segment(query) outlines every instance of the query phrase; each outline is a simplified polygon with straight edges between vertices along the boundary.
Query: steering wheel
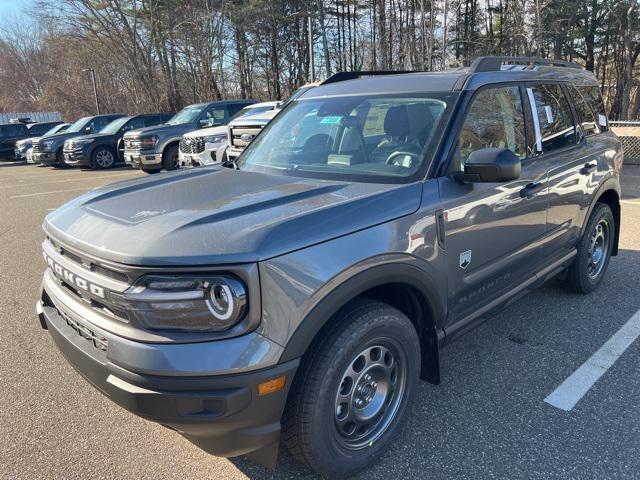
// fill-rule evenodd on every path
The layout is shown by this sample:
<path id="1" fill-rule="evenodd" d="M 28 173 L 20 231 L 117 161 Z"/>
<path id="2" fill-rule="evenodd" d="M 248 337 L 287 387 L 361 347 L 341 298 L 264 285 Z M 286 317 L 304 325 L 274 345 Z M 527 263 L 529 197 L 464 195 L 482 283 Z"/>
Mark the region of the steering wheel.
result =
<path id="1" fill-rule="evenodd" d="M 419 160 L 420 153 L 413 151 L 403 150 L 399 150 L 401 151 L 396 151 L 390 154 L 385 163 L 387 165 L 391 165 L 404 166 L 410 168 L 414 161 Z M 401 157 L 405 157 L 407 156 L 411 157 L 409 165 L 405 165 L 404 162 L 396 162 L 395 158 Z"/>

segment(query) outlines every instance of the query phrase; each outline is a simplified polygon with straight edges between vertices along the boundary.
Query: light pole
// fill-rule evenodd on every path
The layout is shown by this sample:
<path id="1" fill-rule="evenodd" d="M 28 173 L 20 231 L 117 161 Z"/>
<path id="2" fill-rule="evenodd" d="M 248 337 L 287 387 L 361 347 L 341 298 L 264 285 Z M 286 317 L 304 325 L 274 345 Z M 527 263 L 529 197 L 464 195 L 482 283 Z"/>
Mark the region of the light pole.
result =
<path id="1" fill-rule="evenodd" d="M 315 70 L 314 53 L 313 30 L 313 19 L 312 15 L 310 11 L 300 11 L 292 14 L 292 17 L 296 18 L 303 17 L 307 17 L 308 39 L 309 58 L 310 72 L 310 78 L 309 82 L 315 82 Z"/>
<path id="2" fill-rule="evenodd" d="M 100 111 L 99 104 L 97 88 L 94 68 L 86 68 L 88 69 L 83 69 L 84 72 L 90 72 L 92 80 L 93 87 L 96 107 L 97 115 L 100 115 Z"/>

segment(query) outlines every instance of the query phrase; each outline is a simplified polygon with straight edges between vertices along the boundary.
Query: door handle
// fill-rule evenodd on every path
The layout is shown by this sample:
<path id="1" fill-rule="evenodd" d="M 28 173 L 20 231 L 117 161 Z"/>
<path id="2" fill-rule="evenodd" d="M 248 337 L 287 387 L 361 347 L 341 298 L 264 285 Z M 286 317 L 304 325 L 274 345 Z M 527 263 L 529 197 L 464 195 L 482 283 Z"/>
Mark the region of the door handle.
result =
<path id="1" fill-rule="evenodd" d="M 545 188 L 545 184 L 538 182 L 534 182 L 528 184 L 520 190 L 520 196 L 523 198 L 531 198 L 541 191 Z"/>
<path id="2" fill-rule="evenodd" d="M 595 171 L 597 167 L 597 163 L 593 162 L 595 163 L 588 163 L 583 166 L 579 172 L 583 175 L 588 175 Z"/>

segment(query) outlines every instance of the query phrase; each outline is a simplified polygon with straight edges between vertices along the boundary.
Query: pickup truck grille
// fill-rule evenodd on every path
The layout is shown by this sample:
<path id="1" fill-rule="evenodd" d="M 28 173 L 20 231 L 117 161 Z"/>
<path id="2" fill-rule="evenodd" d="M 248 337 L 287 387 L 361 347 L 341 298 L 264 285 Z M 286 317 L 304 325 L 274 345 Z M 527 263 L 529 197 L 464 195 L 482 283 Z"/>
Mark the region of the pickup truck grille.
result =
<path id="1" fill-rule="evenodd" d="M 180 142 L 180 152 L 187 154 L 198 154 L 204 151 L 205 145 L 204 137 L 183 137 Z"/>
<path id="2" fill-rule="evenodd" d="M 234 126 L 229 128 L 230 134 L 230 142 L 232 147 L 236 149 L 244 149 L 263 128 L 262 126 Z"/>
<path id="3" fill-rule="evenodd" d="M 141 143 L 139 139 L 137 138 L 124 138 L 124 148 L 127 150 L 140 150 L 141 148 Z"/>
<path id="4" fill-rule="evenodd" d="M 32 153 L 40 153 L 41 149 L 40 144 L 36 142 L 36 143 L 33 144 L 32 149 Z"/>

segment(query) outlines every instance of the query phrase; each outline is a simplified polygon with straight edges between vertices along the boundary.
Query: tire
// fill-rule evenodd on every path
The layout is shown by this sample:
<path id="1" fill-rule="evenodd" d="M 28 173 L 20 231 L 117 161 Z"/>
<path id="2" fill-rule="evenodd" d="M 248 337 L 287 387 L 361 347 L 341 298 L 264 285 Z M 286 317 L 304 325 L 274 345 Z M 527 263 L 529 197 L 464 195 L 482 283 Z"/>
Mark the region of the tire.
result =
<path id="1" fill-rule="evenodd" d="M 71 168 L 71 166 L 67 164 L 64 160 L 64 157 L 63 152 L 61 147 L 56 153 L 56 164 L 53 164 L 54 168 L 64 169 Z"/>
<path id="2" fill-rule="evenodd" d="M 149 174 L 156 174 L 161 172 L 161 170 L 159 169 L 148 169 L 142 168 L 141 170 L 146 173 Z"/>
<path id="3" fill-rule="evenodd" d="M 578 252 L 573 264 L 569 267 L 565 285 L 571 290 L 577 293 L 586 294 L 595 290 L 603 279 L 609 264 L 616 234 L 615 218 L 609 206 L 603 203 L 597 203 L 592 212 L 583 235 L 577 246 Z"/>
<path id="4" fill-rule="evenodd" d="M 162 160 L 163 168 L 168 171 L 174 170 L 178 168 L 179 155 L 178 150 L 178 145 L 174 145 L 165 149 L 162 156 Z"/>
<path id="5" fill-rule="evenodd" d="M 112 168 L 116 163 L 116 155 L 114 151 L 110 148 L 106 147 L 97 147 L 93 152 L 91 156 L 91 168 L 96 169 L 105 169 Z"/>
<path id="6" fill-rule="evenodd" d="M 304 357 L 291 389 L 283 417 L 282 440 L 297 459 L 322 475 L 333 477 L 348 476 L 370 465 L 385 451 L 405 421 L 417 387 L 420 368 L 420 343 L 415 329 L 410 320 L 398 310 L 380 302 L 363 299 L 350 304 L 338 313 L 332 330 L 321 336 Z M 376 413 L 371 419 L 365 418 Z"/>

